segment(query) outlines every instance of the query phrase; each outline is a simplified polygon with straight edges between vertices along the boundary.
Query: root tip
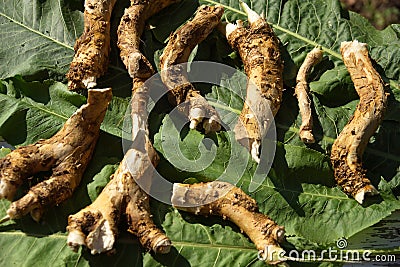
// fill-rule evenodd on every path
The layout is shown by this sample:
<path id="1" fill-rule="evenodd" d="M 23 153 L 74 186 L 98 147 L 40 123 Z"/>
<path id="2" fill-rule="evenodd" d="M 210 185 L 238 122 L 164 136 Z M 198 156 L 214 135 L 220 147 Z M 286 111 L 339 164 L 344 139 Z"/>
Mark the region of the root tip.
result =
<path id="1" fill-rule="evenodd" d="M 362 204 L 365 198 L 365 196 L 369 196 L 378 195 L 379 193 L 379 191 L 372 185 L 368 185 L 359 190 L 359 191 L 354 197 L 355 200 L 360 204 Z"/>
<path id="2" fill-rule="evenodd" d="M 82 232 L 76 231 L 70 231 L 67 238 L 67 243 L 70 248 L 76 253 L 81 245 L 85 245 L 85 237 Z"/>
<path id="3" fill-rule="evenodd" d="M 7 215 L 1 219 L 0 220 L 0 224 L 1 224 L 10 220 L 11 220 L 11 217 L 8 215 Z"/>
<path id="4" fill-rule="evenodd" d="M 315 143 L 315 139 L 311 131 L 301 131 L 299 135 L 301 140 L 303 140 L 301 141 L 307 144 L 310 144 Z"/>
<path id="5" fill-rule="evenodd" d="M 285 239 L 285 230 L 283 229 L 279 229 L 276 233 L 276 238 L 279 243 L 282 243 Z"/>
<path id="6" fill-rule="evenodd" d="M 158 242 L 157 243 L 154 248 L 153 251 L 160 254 L 168 254 L 170 252 L 171 246 L 172 245 L 170 240 L 168 239 L 164 239 Z"/>
<path id="7" fill-rule="evenodd" d="M 0 180 L 0 199 L 6 199 L 10 201 L 12 201 L 15 194 L 15 187 L 11 184 L 6 181 L 2 180 Z"/>
<path id="8" fill-rule="evenodd" d="M 240 0 L 240 4 L 242 8 L 245 12 L 247 14 L 249 23 L 251 24 L 255 22 L 260 19 L 261 19 L 261 16 L 250 8 L 247 4 L 241 1 Z"/>
<path id="9" fill-rule="evenodd" d="M 190 122 L 189 128 L 194 130 L 194 128 L 195 130 L 199 122 L 195 119 L 192 119 Z"/>

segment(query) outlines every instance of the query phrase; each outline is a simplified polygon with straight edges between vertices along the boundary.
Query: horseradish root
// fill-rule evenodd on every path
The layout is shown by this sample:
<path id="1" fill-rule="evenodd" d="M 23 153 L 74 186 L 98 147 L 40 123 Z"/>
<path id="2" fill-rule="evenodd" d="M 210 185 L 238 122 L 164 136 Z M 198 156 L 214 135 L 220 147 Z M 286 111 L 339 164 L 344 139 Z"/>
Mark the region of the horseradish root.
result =
<path id="1" fill-rule="evenodd" d="M 261 140 L 266 134 L 270 126 L 271 122 L 278 111 L 282 100 L 283 82 L 282 74 L 283 72 L 283 64 L 279 47 L 279 41 L 271 27 L 265 20 L 252 10 L 244 3 L 241 4 L 248 17 L 249 26 L 244 28 L 240 20 L 237 25 L 229 23 L 224 27 L 225 34 L 229 43 L 233 49 L 238 50 L 244 64 L 245 72 L 249 79 L 247 87 L 247 94 L 244 106 L 234 131 L 237 140 L 250 151 L 253 158 L 256 162 L 260 162 L 260 152 Z"/>
<path id="2" fill-rule="evenodd" d="M 144 55 L 140 51 L 141 36 L 145 27 L 145 21 L 152 16 L 164 8 L 172 4 L 181 1 L 179 0 L 135 0 L 131 0 L 131 6 L 125 10 L 118 29 L 118 46 L 121 51 L 120 56 L 132 78 L 149 78 L 153 71 L 150 63 Z"/>
<path id="3" fill-rule="evenodd" d="M 174 33 L 170 37 L 169 41 L 160 59 L 161 77 L 163 82 L 169 90 L 168 98 L 171 104 L 175 105 L 179 105 L 186 102 L 183 108 L 183 112 L 188 115 L 190 122 L 190 129 L 196 129 L 200 124 L 207 133 L 221 130 L 221 120 L 216 110 L 211 106 L 207 102 L 188 80 L 186 70 L 182 69 L 181 63 L 187 62 L 190 55 L 195 46 L 204 40 L 219 23 L 223 13 L 223 8 L 220 6 L 200 6 L 193 20 L 188 22 Z"/>
<path id="4" fill-rule="evenodd" d="M 146 108 L 148 96 L 147 88 L 143 86 L 143 80 L 139 79 L 134 79 L 134 90 L 132 99 L 133 141 L 134 146 L 126 153 L 116 172 L 111 178 L 111 180 L 103 190 L 94 202 L 74 215 L 69 216 L 67 230 L 69 233 L 67 243 L 74 251 L 81 245 L 88 247 L 92 254 L 102 253 L 112 250 L 115 241 L 118 234 L 118 227 L 121 217 L 126 218 L 128 225 L 128 231 L 132 233 L 139 238 L 140 243 L 147 249 L 159 253 L 168 253 L 170 249 L 171 243 L 162 231 L 158 229 L 151 218 L 149 203 L 149 198 L 136 182 L 142 180 L 141 185 L 151 185 L 151 179 L 153 170 L 159 159 L 148 138 L 147 119 L 147 113 Z"/>
<path id="5" fill-rule="evenodd" d="M 83 106 L 72 115 L 66 122 L 61 130 L 51 138 L 46 140 L 40 140 L 34 144 L 18 148 L 0 160 L 0 198 L 13 199 L 17 189 L 22 183 L 26 182 L 29 177 L 40 172 L 52 170 L 52 176 L 47 180 L 43 181 L 32 187 L 26 195 L 11 204 L 5 219 L 17 219 L 29 213 L 30 213 L 34 220 L 39 221 L 44 211 L 45 207 L 50 206 L 57 205 L 69 198 L 75 189 L 79 184 L 92 155 L 96 142 L 98 138 L 100 125 L 103 119 L 112 96 L 111 89 L 97 89 L 95 90 L 89 90 L 87 104 Z"/>
<path id="6" fill-rule="evenodd" d="M 349 72 L 360 99 L 353 116 L 344 128 L 332 146 L 331 157 L 335 178 L 337 182 L 343 189 L 346 194 L 353 196 L 361 205 L 366 195 L 374 195 L 379 193 L 365 175 L 366 171 L 362 167 L 362 163 L 361 158 L 370 138 L 375 132 L 382 120 L 386 108 L 387 100 L 387 96 L 384 90 L 384 84 L 378 72 L 373 68 L 366 45 L 357 41 L 343 42 L 341 45 L 341 53 L 345 64 Z"/>
<path id="7" fill-rule="evenodd" d="M 94 88 L 96 85 L 96 79 L 101 76 L 107 71 L 109 58 L 110 46 L 110 21 L 112 10 L 116 0 L 85 0 L 84 23 L 84 30 L 82 34 L 75 44 L 74 48 L 75 54 L 68 73 L 67 72 L 68 85 L 71 90 L 86 88 Z"/>
<path id="8" fill-rule="evenodd" d="M 299 109 L 302 119 L 302 123 L 300 127 L 299 135 L 301 140 L 305 143 L 314 143 L 315 141 L 312 131 L 313 123 L 311 108 L 311 101 L 309 97 L 309 89 L 307 81 L 307 77 L 310 70 L 316 64 L 321 61 L 323 55 L 323 51 L 317 47 L 307 54 L 306 58 L 300 68 L 297 75 L 296 80 L 295 94 L 298 100 Z"/>
<path id="9" fill-rule="evenodd" d="M 139 53 L 139 47 L 129 46 L 129 40 L 135 41 L 139 36 L 136 23 L 127 23 L 127 19 L 123 17 L 119 29 L 118 35 L 121 54 L 126 56 L 124 61 L 133 79 L 133 91 L 131 103 L 132 129 L 132 146 L 125 155 L 116 172 L 111 178 L 111 180 L 93 203 L 76 214 L 69 217 L 67 229 L 69 233 L 67 243 L 74 250 L 83 245 L 89 248 L 92 254 L 102 253 L 112 250 L 118 233 L 118 227 L 121 217 L 127 220 L 128 231 L 138 237 L 141 244 L 147 249 L 159 253 L 168 253 L 172 243 L 159 228 L 153 222 L 151 216 L 148 196 L 139 186 L 137 182 L 149 189 L 151 185 L 151 179 L 154 168 L 158 163 L 159 159 L 148 137 L 147 117 L 148 89 L 143 82 L 154 73 L 151 64 L 138 64 L 131 73 L 130 63 L 131 53 Z M 138 9 L 142 12 L 147 7 L 140 4 L 134 5 L 133 2 L 131 7 L 125 11 L 125 16 L 129 16 L 131 11 Z M 142 62 L 148 62 L 144 56 L 140 53 Z M 132 14 L 137 14 L 135 10 Z"/>
<path id="10" fill-rule="evenodd" d="M 173 189 L 173 193 L 171 201 L 175 208 L 196 214 L 206 216 L 215 215 L 231 221 L 237 225 L 255 244 L 257 249 L 268 254 L 263 256 L 267 259 L 273 259 L 273 254 L 278 253 L 283 250 L 278 246 L 284 239 L 285 232 L 283 227 L 279 226 L 267 216 L 259 212 L 256 201 L 246 194 L 240 189 L 226 182 L 214 181 L 214 182 L 194 184 L 181 184 L 175 183 Z"/>
<path id="11" fill-rule="evenodd" d="M 133 79 L 134 89 L 132 100 L 132 123 L 133 127 L 132 132 L 133 147 L 126 153 L 125 157 L 129 165 L 130 174 L 134 177 L 129 184 L 130 188 L 126 206 L 126 213 L 129 227 L 128 231 L 138 237 L 140 242 L 145 248 L 150 249 L 156 253 L 166 253 L 170 252 L 171 242 L 169 239 L 154 223 L 151 217 L 149 202 L 149 197 L 135 182 L 139 182 L 141 186 L 149 190 L 151 186 L 151 180 L 153 172 L 159 161 L 159 158 L 149 139 L 149 133 L 147 125 L 147 106 L 149 95 L 148 89 L 144 84 L 144 80 L 140 79 Z"/>

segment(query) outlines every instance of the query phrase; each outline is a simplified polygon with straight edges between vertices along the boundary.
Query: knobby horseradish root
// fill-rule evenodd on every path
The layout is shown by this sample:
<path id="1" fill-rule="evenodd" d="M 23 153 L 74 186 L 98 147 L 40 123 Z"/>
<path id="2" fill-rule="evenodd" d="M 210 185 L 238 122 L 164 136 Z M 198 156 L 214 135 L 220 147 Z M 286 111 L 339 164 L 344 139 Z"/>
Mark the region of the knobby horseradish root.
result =
<path id="1" fill-rule="evenodd" d="M 75 50 L 75 54 L 68 73 L 67 72 L 68 85 L 71 90 L 83 88 L 95 88 L 97 78 L 105 74 L 108 67 L 110 47 L 110 21 L 112 10 L 116 0 L 85 0 L 84 23 L 84 31 L 80 38 L 76 41 L 74 49 Z"/>
<path id="2" fill-rule="evenodd" d="M 31 145 L 21 147 L 13 151 L 4 158 L 0 160 L 0 198 L 4 198 L 12 200 L 19 186 L 25 182 L 31 176 L 40 172 L 52 170 L 52 176 L 47 180 L 41 182 L 31 188 L 28 193 L 18 200 L 11 203 L 10 207 L 7 211 L 7 215 L 3 220 L 20 218 L 26 214 L 30 213 L 34 220 L 39 221 L 44 211 L 45 207 L 50 206 L 57 205 L 69 198 L 80 182 L 84 172 L 91 158 L 96 142 L 98 138 L 100 125 L 103 119 L 112 96 L 111 89 L 94 89 L 88 91 L 88 98 L 87 103 L 74 113 L 66 122 L 61 130 L 51 138 L 46 140 L 41 140 Z"/>
<path id="3" fill-rule="evenodd" d="M 323 52 L 320 48 L 316 47 L 311 52 L 307 54 L 306 58 L 300 68 L 297 75 L 296 80 L 295 94 L 298 100 L 299 109 L 302 119 L 302 123 L 300 127 L 299 135 L 301 140 L 305 143 L 314 143 L 315 141 L 312 131 L 313 123 L 311 108 L 311 101 L 309 97 L 309 89 L 307 81 L 307 77 L 312 67 L 322 60 Z"/>
<path id="4" fill-rule="evenodd" d="M 116 172 L 111 178 L 111 180 L 93 203 L 80 211 L 76 214 L 69 217 L 67 230 L 69 233 L 67 243 L 74 251 L 81 245 L 88 247 L 93 255 L 112 250 L 118 233 L 118 226 L 122 216 L 127 220 L 128 231 L 137 236 L 142 246 L 157 253 L 169 253 L 172 242 L 166 236 L 154 223 L 151 217 L 148 195 L 140 188 L 137 182 L 150 188 L 154 168 L 158 163 L 159 159 L 148 137 L 147 116 L 148 88 L 144 85 L 145 80 L 154 73 L 152 66 L 139 50 L 139 41 L 144 25 L 144 20 L 167 5 L 174 2 L 148 1 L 137 2 L 132 1 L 131 7 L 126 10 L 119 26 L 118 37 L 118 44 L 121 50 L 121 56 L 130 74 L 133 78 L 133 91 L 131 103 L 132 129 L 132 146 L 125 155 Z"/>
<path id="5" fill-rule="evenodd" d="M 125 11 L 118 29 L 118 46 L 121 51 L 120 55 L 129 73 L 132 78 L 148 78 L 153 72 L 153 67 L 143 54 L 140 51 L 141 36 L 145 27 L 145 21 L 152 16 L 164 8 L 172 4 L 181 1 L 179 0 L 131 0 L 131 6 L 125 10 Z"/>
<path id="6" fill-rule="evenodd" d="M 214 28 L 218 25 L 223 14 L 223 8 L 220 6 L 200 6 L 193 20 L 188 22 L 174 33 L 170 37 L 169 41 L 160 59 L 161 77 L 163 82 L 169 90 L 169 100 L 172 105 L 180 105 L 186 101 L 182 108 L 183 112 L 188 115 L 191 129 L 196 129 L 199 125 L 203 127 L 206 133 L 221 130 L 221 120 L 217 112 L 194 87 L 189 81 L 187 75 L 186 70 L 182 69 L 181 63 L 187 62 L 192 50 L 209 35 Z"/>
<path id="7" fill-rule="evenodd" d="M 366 176 L 366 172 L 362 167 L 362 163 L 361 158 L 370 138 L 375 132 L 383 119 L 387 103 L 387 96 L 384 90 L 384 84 L 378 72 L 373 68 L 366 45 L 357 41 L 343 42 L 341 45 L 341 53 L 345 64 L 349 72 L 360 99 L 353 116 L 344 128 L 332 146 L 331 157 L 335 178 L 337 182 L 343 189 L 346 194 L 353 196 L 361 205 L 366 195 L 374 195 L 379 193 Z"/>
<path id="8" fill-rule="evenodd" d="M 118 227 L 121 217 L 127 220 L 129 231 L 139 238 L 140 243 L 147 249 L 159 253 L 169 253 L 171 242 L 162 231 L 158 229 L 152 220 L 150 211 L 148 195 L 141 189 L 137 183 L 140 179 L 140 184 L 150 186 L 153 171 L 159 159 L 148 137 L 147 120 L 147 111 L 148 89 L 143 85 L 144 79 L 134 79 L 134 90 L 132 99 L 133 145 L 125 155 L 116 172 L 112 177 L 110 181 L 94 202 L 74 215 L 70 216 L 68 220 L 68 244 L 74 251 L 81 245 L 87 246 L 93 254 L 111 251 L 118 233 Z"/>
<path id="9" fill-rule="evenodd" d="M 238 51 L 244 64 L 245 71 L 249 79 L 247 87 L 247 94 L 244 106 L 240 115 L 238 123 L 234 130 L 235 134 L 237 140 L 250 151 L 253 158 L 256 162 L 260 162 L 260 152 L 261 140 L 266 134 L 271 124 L 271 121 L 278 111 L 282 100 L 283 82 L 282 74 L 283 72 L 283 64 L 279 47 L 279 41 L 269 24 L 260 16 L 248 7 L 245 3 L 241 4 L 248 17 L 249 27 L 243 27 L 242 21 L 238 21 L 236 25 L 231 23 L 226 24 L 224 31 L 228 41 L 232 48 Z"/>
<path id="10" fill-rule="evenodd" d="M 194 184 L 191 185 L 175 183 L 173 187 L 173 193 L 171 201 L 175 208 L 196 214 L 206 216 L 215 215 L 231 221 L 237 225 L 254 243 L 258 250 L 269 255 L 262 255 L 267 261 L 272 262 L 276 259 L 276 257 L 282 250 L 278 244 L 284 240 L 285 231 L 283 227 L 279 226 L 267 216 L 259 212 L 256 201 L 246 194 L 240 189 L 226 182 L 214 181 L 214 182 Z"/>

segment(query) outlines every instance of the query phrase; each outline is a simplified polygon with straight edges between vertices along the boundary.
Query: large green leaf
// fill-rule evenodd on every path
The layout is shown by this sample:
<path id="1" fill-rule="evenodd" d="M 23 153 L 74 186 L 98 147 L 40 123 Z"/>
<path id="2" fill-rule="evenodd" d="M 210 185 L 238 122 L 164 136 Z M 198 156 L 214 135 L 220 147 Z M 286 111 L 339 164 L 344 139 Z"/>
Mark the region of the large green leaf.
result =
<path id="1" fill-rule="evenodd" d="M 400 105 L 400 57 L 399 25 L 391 25 L 383 31 L 376 31 L 363 17 L 342 9 L 338 1 L 319 0 L 299 1 L 254 1 L 247 2 L 257 12 L 264 13 L 281 40 L 285 66 L 284 80 L 286 89 L 282 106 L 276 118 L 277 136 L 276 154 L 270 173 L 252 195 L 257 201 L 261 210 L 286 227 L 289 241 L 283 245 L 287 249 L 322 249 L 332 245 L 341 237 L 356 237 L 358 233 L 383 219 L 400 207 L 399 143 Z M 152 208 L 156 223 L 163 228 L 173 242 L 174 247 L 169 255 L 155 256 L 142 250 L 134 237 L 122 232 L 116 244 L 116 255 L 91 256 L 84 248 L 75 253 L 66 246 L 66 228 L 68 215 L 76 212 L 96 198 L 123 156 L 120 138 L 129 101 L 131 82 L 119 58 L 116 43 L 116 27 L 129 1 L 118 1 L 113 13 L 111 61 L 108 74 L 100 80 L 99 86 L 111 86 L 115 95 L 106 115 L 95 154 L 79 188 L 71 199 L 47 212 L 42 224 L 35 223 L 28 217 L 0 225 L 0 265 L 6 266 L 103 266 L 264 266 L 263 262 L 257 260 L 257 250 L 247 237 L 233 224 L 218 218 L 204 218 L 178 211 L 167 205 L 153 201 Z M 27 144 L 52 136 L 72 113 L 86 101 L 85 97 L 67 90 L 64 77 L 72 58 L 74 41 L 81 34 L 83 21 L 81 1 L 44 0 L 24 1 L 0 1 L 0 57 L 3 63 L 0 68 L 0 135 L 10 144 L 16 146 Z M 370 142 L 364 156 L 367 173 L 381 193 L 380 197 L 372 199 L 362 206 L 346 196 L 335 184 L 329 161 L 331 145 L 354 111 L 358 98 L 339 54 L 340 42 L 355 39 L 368 43 L 377 69 L 389 85 L 389 106 L 385 120 Z M 197 180 L 202 181 L 214 180 L 225 173 L 225 178 L 238 182 L 238 186 L 247 192 L 257 165 L 250 160 L 246 150 L 235 142 L 231 131 L 206 136 L 185 127 L 181 133 L 174 127 L 169 116 L 165 116 L 170 107 L 165 106 L 152 112 L 150 119 L 150 129 L 154 136 L 154 143 L 162 158 L 158 168 L 159 173 L 173 181 Z M 143 50 L 151 61 L 158 65 L 160 55 L 170 33 L 191 17 L 199 4 L 221 4 L 225 6 L 225 18 L 230 21 L 245 18 L 237 0 L 204 0 L 198 1 L 182 0 L 148 21 L 151 26 L 143 35 Z M 308 52 L 318 44 L 326 52 L 323 61 L 316 66 L 310 76 L 317 144 L 306 146 L 298 139 L 298 132 L 301 121 L 292 88 L 297 70 Z M 225 123 L 229 125 L 235 122 L 243 104 L 245 81 L 241 75 L 221 78 L 221 86 L 202 87 L 209 100 L 220 112 Z M 192 56 L 196 60 L 218 61 L 242 70 L 242 65 L 238 57 L 229 47 L 221 34 L 214 32 L 200 45 Z M 210 141 L 215 143 L 215 158 L 207 168 L 196 170 L 180 166 L 179 158 L 172 152 L 179 152 L 189 163 L 201 159 L 203 153 L 214 152 Z M 380 248 L 399 252 L 398 240 Z M 10 202 L 1 200 L 0 217 L 4 215 Z M 239 163 L 226 172 L 226 166 L 233 158 Z M 0 156 L 7 154 L 9 150 L 1 149 Z M 180 136 L 177 140 L 165 138 L 169 136 Z M 234 95 L 227 88 L 236 89 Z M 334 263 L 320 264 L 326 267 Z"/>

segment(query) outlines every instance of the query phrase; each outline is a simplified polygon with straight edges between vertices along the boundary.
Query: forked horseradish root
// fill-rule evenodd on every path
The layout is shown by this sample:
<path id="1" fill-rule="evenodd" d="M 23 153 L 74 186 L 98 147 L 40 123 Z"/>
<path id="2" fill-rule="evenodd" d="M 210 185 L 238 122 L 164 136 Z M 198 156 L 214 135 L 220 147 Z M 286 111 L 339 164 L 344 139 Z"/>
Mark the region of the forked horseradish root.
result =
<path id="1" fill-rule="evenodd" d="M 52 137 L 46 140 L 40 140 L 34 144 L 18 148 L 0 160 L 0 198 L 13 199 L 17 190 L 22 184 L 27 182 L 28 178 L 40 172 L 52 170 L 52 174 L 50 178 L 35 185 L 21 198 L 11 203 L 6 216 L 2 221 L 20 218 L 30 213 L 34 220 L 39 221 L 46 207 L 57 205 L 70 198 L 78 185 L 91 158 L 99 135 L 101 124 L 112 96 L 111 89 L 93 89 L 88 91 L 87 103 L 75 112 L 65 123 L 61 130 Z"/>
<path id="2" fill-rule="evenodd" d="M 160 59 L 161 77 L 164 84 L 169 90 L 169 94 L 168 98 L 171 104 L 176 105 L 180 105 L 186 101 L 185 105 L 179 108 L 189 117 L 191 129 L 195 129 L 199 126 L 203 127 L 206 133 L 218 131 L 221 129 L 221 120 L 217 112 L 207 101 L 194 87 L 188 79 L 186 70 L 179 64 L 187 62 L 190 55 L 195 46 L 204 40 L 219 23 L 224 11 L 221 6 L 200 6 L 194 18 L 179 29 L 170 36 L 169 41 Z"/>

